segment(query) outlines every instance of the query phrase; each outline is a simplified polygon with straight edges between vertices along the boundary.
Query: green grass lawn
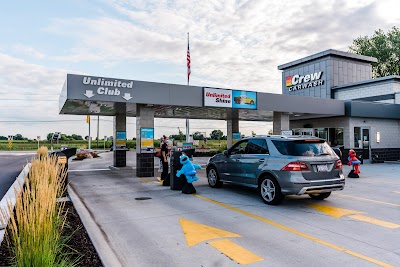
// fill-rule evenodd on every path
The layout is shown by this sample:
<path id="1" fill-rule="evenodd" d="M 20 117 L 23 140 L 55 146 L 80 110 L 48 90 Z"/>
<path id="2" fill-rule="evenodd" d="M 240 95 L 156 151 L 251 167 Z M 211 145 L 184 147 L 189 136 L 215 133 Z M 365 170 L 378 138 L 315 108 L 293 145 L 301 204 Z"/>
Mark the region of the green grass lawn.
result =
<path id="1" fill-rule="evenodd" d="M 18 151 L 29 150 L 27 151 L 38 150 L 38 142 L 34 140 L 15 140 L 12 142 L 12 146 L 11 150 L 8 146 L 8 140 L 0 140 L 0 150 L 6 151 L 9 150 Z M 75 140 L 76 141 L 61 141 L 53 143 L 53 149 L 56 150 L 60 149 L 61 147 L 76 148 L 88 148 L 88 141 L 84 140 L 79 141 Z M 222 151 L 227 147 L 227 140 L 208 140 L 205 145 L 203 141 L 199 141 L 199 145 L 195 146 L 200 148 L 204 145 L 205 148 L 219 149 L 217 150 Z M 99 144 L 97 147 L 97 141 L 91 141 L 91 149 L 104 149 L 104 142 L 105 141 L 99 140 Z M 131 149 L 136 149 L 136 140 L 127 140 L 127 147 Z M 46 140 L 47 141 L 40 141 L 39 146 L 45 146 L 49 149 L 51 149 L 51 142 Z M 105 144 L 105 148 L 109 149 L 113 141 L 107 141 Z M 155 140 L 154 143 L 155 148 L 160 146 L 159 140 Z M 177 141 L 174 141 L 175 146 Z"/>

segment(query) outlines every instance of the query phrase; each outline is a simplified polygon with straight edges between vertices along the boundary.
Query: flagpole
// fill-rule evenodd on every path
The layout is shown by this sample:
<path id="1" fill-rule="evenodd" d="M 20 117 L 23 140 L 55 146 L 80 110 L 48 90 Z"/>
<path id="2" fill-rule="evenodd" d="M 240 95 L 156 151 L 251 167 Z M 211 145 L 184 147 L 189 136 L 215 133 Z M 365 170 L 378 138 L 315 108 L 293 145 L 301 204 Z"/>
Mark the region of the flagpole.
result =
<path id="1" fill-rule="evenodd" d="M 187 59 L 187 64 L 188 62 L 187 69 L 187 84 L 189 87 L 189 78 L 191 70 L 190 69 L 190 58 L 189 41 L 189 31 L 187 34 L 188 42 Z M 186 142 L 189 142 L 189 120 L 190 119 L 186 118 Z"/>

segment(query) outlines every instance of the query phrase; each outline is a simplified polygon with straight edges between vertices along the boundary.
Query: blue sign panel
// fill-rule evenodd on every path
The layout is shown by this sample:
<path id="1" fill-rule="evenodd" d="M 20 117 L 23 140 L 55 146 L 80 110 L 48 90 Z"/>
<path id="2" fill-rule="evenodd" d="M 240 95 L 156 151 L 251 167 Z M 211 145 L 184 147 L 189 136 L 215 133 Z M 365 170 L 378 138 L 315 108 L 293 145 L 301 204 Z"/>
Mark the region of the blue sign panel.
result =
<path id="1" fill-rule="evenodd" d="M 238 90 L 232 90 L 232 97 L 233 101 L 232 104 L 232 108 L 252 109 L 257 109 L 257 93 L 255 92 L 244 91 Z"/>
<path id="2" fill-rule="evenodd" d="M 234 144 L 240 140 L 241 138 L 241 133 L 239 132 L 235 132 L 237 133 L 232 133 L 232 144 Z"/>
<path id="3" fill-rule="evenodd" d="M 126 131 L 116 131 L 115 149 L 118 150 L 124 150 L 126 147 Z"/>
<path id="4" fill-rule="evenodd" d="M 241 133 L 239 132 L 235 133 L 232 133 L 232 139 L 237 140 L 239 140 L 241 137 Z"/>
<path id="5" fill-rule="evenodd" d="M 154 128 L 141 128 L 141 138 L 145 139 L 149 139 L 153 140 L 154 138 Z"/>
<path id="6" fill-rule="evenodd" d="M 154 149 L 154 128 L 141 128 L 141 137 L 140 148 L 141 153 L 153 153 Z"/>
<path id="7" fill-rule="evenodd" d="M 126 140 L 126 131 L 116 131 L 116 140 Z"/>

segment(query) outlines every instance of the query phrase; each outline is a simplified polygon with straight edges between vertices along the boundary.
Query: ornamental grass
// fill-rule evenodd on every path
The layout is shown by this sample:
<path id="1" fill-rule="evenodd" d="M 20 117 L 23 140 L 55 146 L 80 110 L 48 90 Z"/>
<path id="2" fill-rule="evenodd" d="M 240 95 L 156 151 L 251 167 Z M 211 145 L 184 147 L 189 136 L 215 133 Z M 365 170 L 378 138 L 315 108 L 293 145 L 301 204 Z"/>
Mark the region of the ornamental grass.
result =
<path id="1" fill-rule="evenodd" d="M 37 155 L 39 159 L 47 156 L 48 154 L 48 148 L 45 146 L 41 146 L 37 151 Z"/>
<path id="2" fill-rule="evenodd" d="M 58 164 L 55 156 L 47 156 L 47 152 L 45 157 L 38 157 L 38 159 L 33 159 L 28 177 L 25 177 L 25 185 L 17 197 L 14 209 L 9 206 L 10 217 L 9 228 L 7 239 L 15 257 L 13 264 L 19 267 L 38 266 L 43 267 L 66 266 L 73 266 L 74 264 L 68 258 L 68 254 L 63 253 L 68 238 L 62 236 L 63 229 L 65 225 L 66 216 L 67 212 L 64 208 L 64 202 L 56 202 L 57 198 L 61 196 L 65 189 L 63 185 L 66 174 Z"/>

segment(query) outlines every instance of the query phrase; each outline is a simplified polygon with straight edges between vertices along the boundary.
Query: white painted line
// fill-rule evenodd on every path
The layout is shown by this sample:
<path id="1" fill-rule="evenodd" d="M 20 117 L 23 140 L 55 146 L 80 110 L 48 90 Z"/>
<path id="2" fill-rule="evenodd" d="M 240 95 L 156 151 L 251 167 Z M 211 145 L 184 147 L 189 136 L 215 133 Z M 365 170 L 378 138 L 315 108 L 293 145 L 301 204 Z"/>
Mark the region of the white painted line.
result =
<path id="1" fill-rule="evenodd" d="M 1 243 L 4 237 L 4 229 L 6 228 L 9 217 L 10 216 L 8 208 L 8 204 L 10 203 L 10 206 L 11 205 L 13 209 L 16 201 L 16 197 L 15 193 L 19 193 L 23 186 L 25 181 L 24 177 L 29 174 L 29 170 L 31 165 L 29 162 L 24 168 L 1 200 L 0 203 L 0 242 Z M 6 222 L 3 225 L 2 222 Z"/>

